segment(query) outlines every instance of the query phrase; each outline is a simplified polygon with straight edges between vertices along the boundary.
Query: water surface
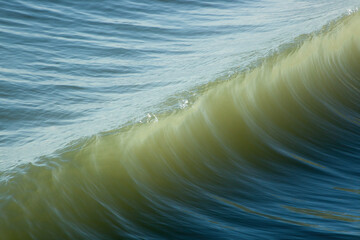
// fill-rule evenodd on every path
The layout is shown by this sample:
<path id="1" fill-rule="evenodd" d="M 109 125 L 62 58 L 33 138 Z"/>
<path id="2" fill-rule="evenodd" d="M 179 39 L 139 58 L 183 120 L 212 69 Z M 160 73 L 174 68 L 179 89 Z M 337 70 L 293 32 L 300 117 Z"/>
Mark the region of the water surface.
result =
<path id="1" fill-rule="evenodd" d="M 355 239 L 359 237 L 360 206 L 359 123 L 360 54 L 358 1 L 101 1 L 62 1 L 11 1 L 2 3 L 0 15 L 0 235 L 5 239 L 305 239 Z"/>

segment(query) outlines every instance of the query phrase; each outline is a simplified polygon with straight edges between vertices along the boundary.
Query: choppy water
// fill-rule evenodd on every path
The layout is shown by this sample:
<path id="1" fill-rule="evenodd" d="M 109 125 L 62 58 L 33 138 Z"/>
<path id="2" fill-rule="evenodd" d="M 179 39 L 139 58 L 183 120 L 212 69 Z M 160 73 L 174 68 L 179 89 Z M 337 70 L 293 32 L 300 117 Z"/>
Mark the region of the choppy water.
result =
<path id="1" fill-rule="evenodd" d="M 0 12 L 0 239 L 306 239 L 357 239 L 360 235 L 360 17 L 357 1 L 72 1 L 2 1 Z"/>

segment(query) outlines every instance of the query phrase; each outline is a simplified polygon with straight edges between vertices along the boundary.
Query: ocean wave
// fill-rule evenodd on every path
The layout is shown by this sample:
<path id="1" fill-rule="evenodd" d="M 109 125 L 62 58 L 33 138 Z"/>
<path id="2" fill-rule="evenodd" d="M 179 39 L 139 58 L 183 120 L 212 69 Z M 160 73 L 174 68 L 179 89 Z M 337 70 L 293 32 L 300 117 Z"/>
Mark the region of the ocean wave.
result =
<path id="1" fill-rule="evenodd" d="M 3 239 L 108 239 L 129 238 L 217 238 L 254 237 L 261 233 L 271 238 L 280 233 L 290 237 L 303 237 L 307 235 L 348 239 L 358 235 L 359 209 L 353 202 L 359 197 L 354 179 L 359 175 L 360 123 L 359 119 L 360 87 L 360 14 L 355 12 L 327 26 L 326 30 L 314 35 L 310 35 L 299 44 L 265 59 L 260 65 L 246 72 L 236 73 L 228 79 L 210 87 L 189 107 L 177 112 L 158 116 L 158 120 L 145 124 L 137 124 L 112 132 L 105 133 L 77 143 L 37 162 L 22 165 L 10 171 L 1 172 L 0 201 L 0 233 Z"/>

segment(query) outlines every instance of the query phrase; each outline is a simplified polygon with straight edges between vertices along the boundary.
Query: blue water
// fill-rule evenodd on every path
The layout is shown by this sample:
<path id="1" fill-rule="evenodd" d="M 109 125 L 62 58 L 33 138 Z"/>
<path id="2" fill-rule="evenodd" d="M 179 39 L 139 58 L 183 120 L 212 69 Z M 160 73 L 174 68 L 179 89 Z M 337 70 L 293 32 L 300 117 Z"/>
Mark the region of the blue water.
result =
<path id="1" fill-rule="evenodd" d="M 304 162 L 303 156 L 309 156 L 310 166 L 317 152 L 321 163 L 329 169 L 289 170 L 287 163 L 281 167 L 260 163 L 257 170 L 240 167 L 249 174 L 243 178 L 234 180 L 235 173 L 231 171 L 231 164 L 214 175 L 211 163 L 194 163 L 193 168 L 204 168 L 204 176 L 196 170 L 184 173 L 197 175 L 183 180 L 152 177 L 154 186 L 163 181 L 178 182 L 166 187 L 175 191 L 169 193 L 160 187 L 145 187 L 133 192 L 133 188 L 102 180 L 101 174 L 113 176 L 103 172 L 95 177 L 89 169 L 82 171 L 80 178 L 98 180 L 98 185 L 79 180 L 79 196 L 64 194 L 78 192 L 70 187 L 54 192 L 42 190 L 58 188 L 44 185 L 47 168 L 54 172 L 49 179 L 56 179 L 61 171 L 65 180 L 72 168 L 62 162 L 74 162 L 74 170 L 94 158 L 107 162 L 114 148 L 121 146 L 130 155 L 139 148 L 144 156 L 136 155 L 135 159 L 159 159 L 172 166 L 161 152 L 167 143 L 174 148 L 179 161 L 188 158 L 180 143 L 188 139 L 179 133 L 162 145 L 163 139 L 153 138 L 152 153 L 147 151 L 147 141 L 138 140 L 139 147 L 134 147 L 125 140 L 115 141 L 112 137 L 121 132 L 159 121 L 165 116 L 188 110 L 195 111 L 205 92 L 214 86 L 230 81 L 233 77 L 260 66 L 274 55 L 299 47 L 302 42 L 329 28 L 329 24 L 357 11 L 359 0 L 335 0 L 197 1 L 131 0 L 77 1 L 13 0 L 0 2 L 0 170 L 0 223 L 6 223 L 0 232 L 7 239 L 48 239 L 57 235 L 61 239 L 115 239 L 119 238 L 172 239 L 197 238 L 210 239 L 293 239 L 313 238 L 355 239 L 359 236 L 360 202 L 356 176 L 359 176 L 359 128 L 345 125 L 346 133 L 329 130 L 333 139 L 354 132 L 342 142 L 331 142 L 313 123 L 314 131 L 299 133 L 301 137 L 281 138 L 284 144 L 293 144 L 297 154 L 294 158 Z M 56 211 L 69 213 L 64 222 L 74 221 L 73 227 L 62 225 L 45 228 L 46 219 L 32 228 L 26 225 L 38 217 L 40 212 L 28 202 L 21 205 L 24 212 L 17 215 L 21 220 L 11 217 L 11 204 L 19 203 L 31 195 L 43 200 L 48 193 L 61 195 L 64 203 L 45 199 L 43 204 Z M 105 218 L 96 222 L 97 217 L 91 216 L 82 190 L 112 210 L 121 221 Z M 152 163 L 134 163 L 140 170 L 124 170 L 137 185 L 153 173 Z M 85 199 L 70 205 L 83 210 L 85 214 L 78 218 L 78 211 L 65 208 L 67 198 Z M 213 145 L 210 141 L 190 143 L 196 150 L 187 150 L 193 154 Z M 209 139 L 207 134 L 200 125 L 186 128 L 197 139 L 197 134 Z M 326 157 L 335 162 L 344 159 L 344 167 L 323 162 Z M 112 183 L 121 189 L 121 203 L 112 199 L 117 199 Z M 344 105 L 339 111 L 350 112 L 359 106 Z M 225 111 L 209 118 L 219 120 L 230 113 Z M 242 157 L 252 159 L 253 155 L 241 147 Z M 328 126 L 341 126 L 333 116 Z M 274 152 L 290 157 L 284 147 Z M 230 150 L 235 144 L 233 139 L 224 143 Z M 252 147 L 251 151 L 257 154 L 267 149 Z M 84 148 L 97 149 L 91 154 L 78 149 Z M 259 118 L 272 120 L 270 111 Z M 197 182 L 187 191 L 189 178 Z M 235 199 L 245 199 L 246 207 L 237 203 Z M 313 148 L 311 140 L 323 142 Z M 168 203 L 172 208 L 163 207 L 158 201 Z M 75 228 L 84 235 L 71 234 Z M 126 205 L 135 198 L 135 207 Z M 298 116 L 294 113 L 294 118 L 287 121 L 295 123 Z M 87 218 L 83 229 L 78 223 Z M 330 90 L 319 97 L 334 94 Z M 283 136 L 279 129 L 273 136 Z M 348 148 L 332 149 L 342 144 Z M 7 227 L 19 224 L 18 230 Z M 179 126 L 194 124 L 190 120 Z M 353 95 L 342 91 L 338 95 Z M 232 214 L 234 208 L 242 212 Z M 288 206 L 289 197 L 294 206 Z M 215 99 L 213 105 L 223 101 Z M 359 111 L 354 110 L 357 121 Z M 324 105 L 332 103 L 331 97 Z M 197 190 L 202 195 L 196 199 Z M 302 205 L 305 198 L 310 203 Z M 118 181 L 130 181 L 121 177 Z M 325 206 L 326 210 L 314 210 Z M 182 193 L 181 197 L 176 196 L 176 192 Z M 276 94 L 268 90 L 267 95 Z M 310 122 L 305 121 L 298 128 Z M 192 155 L 191 159 L 201 159 Z M 340 199 L 334 200 L 337 193 Z M 256 99 L 263 98 L 254 94 Z"/>
<path id="2" fill-rule="evenodd" d="M 0 167 L 4 169 L 34 160 L 40 156 L 50 154 L 70 142 L 121 126 L 129 122 L 135 122 L 162 111 L 181 107 L 191 95 L 196 94 L 193 88 L 247 67 L 253 62 L 275 50 L 282 44 L 289 43 L 296 37 L 319 29 L 328 22 L 355 8 L 359 1 L 170 1 L 80 1 L 2 1 L 0 11 L 0 92 Z"/>

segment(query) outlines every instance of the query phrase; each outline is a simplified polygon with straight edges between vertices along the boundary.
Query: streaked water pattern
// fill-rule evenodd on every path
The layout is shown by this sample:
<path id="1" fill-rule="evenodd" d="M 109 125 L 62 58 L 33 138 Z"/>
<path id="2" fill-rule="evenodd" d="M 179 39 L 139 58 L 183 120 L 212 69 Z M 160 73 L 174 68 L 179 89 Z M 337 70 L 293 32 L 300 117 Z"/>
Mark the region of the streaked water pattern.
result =
<path id="1" fill-rule="evenodd" d="M 151 1 L 14 1 L 1 1 L 0 19 L 0 239 L 306 239 L 356 239 L 360 237 L 360 121 L 360 18 L 357 1 Z"/>

